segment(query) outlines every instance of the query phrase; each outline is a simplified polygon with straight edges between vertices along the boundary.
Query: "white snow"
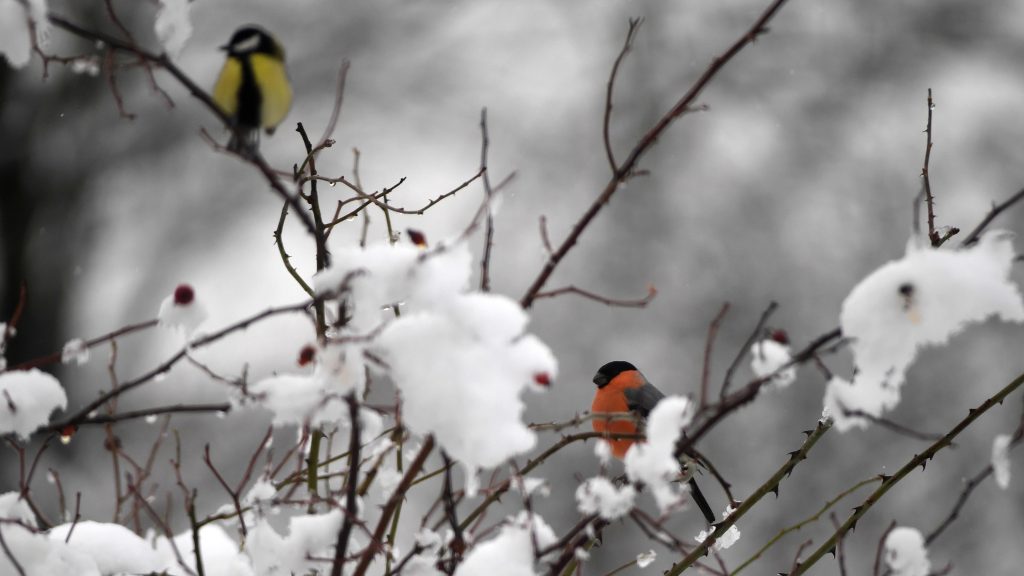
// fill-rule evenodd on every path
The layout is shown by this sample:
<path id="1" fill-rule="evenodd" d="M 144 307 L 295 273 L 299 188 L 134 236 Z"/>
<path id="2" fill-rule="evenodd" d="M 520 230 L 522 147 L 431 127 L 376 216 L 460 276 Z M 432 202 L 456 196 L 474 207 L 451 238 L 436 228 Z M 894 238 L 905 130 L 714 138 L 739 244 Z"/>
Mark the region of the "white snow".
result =
<path id="1" fill-rule="evenodd" d="M 575 494 L 578 510 L 582 513 L 587 515 L 596 513 L 606 520 L 614 520 L 629 513 L 633 507 L 636 491 L 630 483 L 618 488 L 605 477 L 597 476 L 588 479 L 579 485 Z"/>
<path id="2" fill-rule="evenodd" d="M 825 397 L 825 406 L 830 406 L 838 430 L 843 431 L 855 426 L 866 427 L 865 418 L 850 418 L 844 412 L 848 410 L 860 410 L 877 417 L 898 404 L 905 373 L 922 347 L 944 344 L 969 324 L 982 322 L 991 317 L 1018 323 L 1024 321 L 1024 303 L 1019 289 L 1009 278 L 1015 255 L 1012 244 L 1012 233 L 993 231 L 984 235 L 975 246 L 959 250 L 922 247 L 912 240 L 903 259 L 887 263 L 871 274 L 853 289 L 843 304 L 840 319 L 843 335 L 850 339 L 857 371 L 852 383 L 836 378 L 829 384 Z"/>
<path id="3" fill-rule="evenodd" d="M 36 429 L 48 423 L 50 414 L 57 409 L 64 409 L 67 404 L 67 399 L 64 391 L 59 382 L 51 375 L 34 368 L 27 371 L 12 371 L 0 373 L 0 435 L 12 432 L 27 440 Z"/>
<path id="4" fill-rule="evenodd" d="M 656 560 L 657 554 L 653 549 L 648 551 L 637 555 L 636 560 L 637 567 L 641 569 L 645 568 L 651 564 Z"/>
<path id="5" fill-rule="evenodd" d="M 715 543 L 711 547 L 714 552 L 730 548 L 741 538 L 741 533 L 736 524 L 733 524 L 726 532 L 716 539 Z M 710 530 L 701 530 L 695 539 L 698 543 L 702 543 L 712 534 L 716 532 L 718 526 L 712 526 Z M 728 506 L 722 513 L 722 519 L 728 518 L 735 510 L 732 506 Z"/>
<path id="6" fill-rule="evenodd" d="M 642 483 L 650 489 L 662 513 L 680 503 L 686 491 L 674 482 L 681 472 L 681 464 L 674 456 L 675 445 L 684 428 L 690 423 L 693 415 L 692 402 L 687 398 L 680 396 L 668 396 L 660 401 L 651 412 L 647 424 L 647 442 L 638 442 L 631 446 L 624 459 L 627 475 L 632 482 Z"/>
<path id="7" fill-rule="evenodd" d="M 546 479 L 535 477 L 531 477 L 527 476 L 513 481 L 512 486 L 517 492 L 522 492 L 526 495 L 531 495 L 536 494 L 542 497 L 546 497 L 550 495 L 550 486 Z"/>
<path id="8" fill-rule="evenodd" d="M 51 541 L 62 543 L 67 539 L 67 544 L 72 550 L 92 558 L 101 573 L 106 574 L 131 573 L 147 573 L 160 570 L 163 563 L 158 553 L 143 539 L 124 526 L 117 524 L 84 520 L 74 524 L 68 523 L 53 527 L 48 534 Z"/>
<path id="9" fill-rule="evenodd" d="M 254 576 L 255 574 L 246 555 L 241 553 L 238 544 L 217 524 L 211 523 L 201 527 L 199 531 L 199 542 L 204 570 L 206 574 L 221 576 Z M 168 540 L 162 536 L 156 538 L 156 549 L 164 564 L 163 569 L 168 576 L 185 576 L 196 573 L 195 550 L 191 529 L 173 537 L 174 543 L 188 571 L 181 567 Z"/>
<path id="10" fill-rule="evenodd" d="M 87 363 L 90 357 L 90 352 L 84 341 L 79 338 L 75 338 L 66 342 L 62 349 L 61 360 L 63 364 L 73 364 L 81 366 Z"/>
<path id="11" fill-rule="evenodd" d="M 751 369 L 757 378 L 763 378 L 771 375 L 791 361 L 790 347 L 770 338 L 754 343 L 751 348 Z M 796 378 L 796 366 L 790 366 L 772 377 L 770 383 L 776 387 L 781 388 L 788 387 Z"/>
<path id="12" fill-rule="evenodd" d="M 304 574 L 312 570 L 322 568 L 322 563 L 310 560 L 309 557 L 333 558 L 333 546 L 342 522 L 342 510 L 335 510 L 321 515 L 305 515 L 295 516 L 289 519 L 288 536 L 279 535 L 264 518 L 251 529 L 245 545 L 256 573 L 262 576 L 289 576 L 294 573 Z"/>
<path id="13" fill-rule="evenodd" d="M 524 511 L 502 528 L 498 536 L 474 546 L 456 570 L 454 576 L 478 576 L 484 574 L 488 576 L 534 576 L 538 573 L 534 565 L 533 537 L 531 537 L 531 527 L 538 546 L 542 548 L 557 541 L 555 534 L 539 515 L 534 514 L 531 524 L 528 514 Z"/>
<path id="14" fill-rule="evenodd" d="M 46 0 L 29 0 L 27 9 L 15 0 L 0 0 L 0 56 L 4 57 L 13 68 L 21 68 L 28 64 L 32 51 L 30 21 L 34 24 L 36 31 L 36 40 L 40 46 L 45 46 L 48 41 L 51 27 L 46 17 L 48 8 Z"/>
<path id="15" fill-rule="evenodd" d="M 242 500 L 245 505 L 249 505 L 272 500 L 276 494 L 277 490 L 272 482 L 267 477 L 260 477 L 246 493 Z"/>
<path id="16" fill-rule="evenodd" d="M 160 325 L 169 328 L 182 331 L 186 337 L 190 337 L 197 327 L 205 321 L 208 315 L 204 304 L 197 299 L 191 287 L 184 285 L 176 287 L 176 291 L 162 301 L 158 313 L 158 320 Z"/>
<path id="17" fill-rule="evenodd" d="M 926 576 L 930 571 L 930 562 L 927 556 L 924 539 L 921 533 L 916 529 L 908 527 L 897 527 L 890 532 L 886 539 L 884 547 L 884 556 L 886 564 L 892 571 L 892 576 Z"/>
<path id="18" fill-rule="evenodd" d="M 193 30 L 190 18 L 190 0 L 160 0 L 155 22 L 154 29 L 157 37 L 167 54 L 172 58 L 177 58 L 192 34 Z"/>
<path id="19" fill-rule="evenodd" d="M 465 243 L 450 246 L 440 245 L 439 252 L 428 252 L 413 246 L 376 245 L 361 249 L 340 250 L 335 256 L 335 265 L 315 278 L 316 291 L 325 294 L 346 286 L 352 315 L 349 329 L 357 335 L 370 334 L 383 326 L 383 330 L 368 348 L 384 362 L 379 368 L 390 376 L 401 393 L 405 423 L 418 435 L 434 434 L 440 446 L 466 466 L 468 494 L 475 494 L 478 468 L 492 467 L 535 446 L 536 436 L 521 420 L 525 406 L 519 397 L 525 388 L 540 390 L 556 376 L 557 363 L 547 346 L 524 331 L 529 318 L 516 302 L 499 295 L 467 292 L 473 261 Z M 400 302 L 405 304 L 400 318 L 381 309 Z"/>
<path id="20" fill-rule="evenodd" d="M 5 543 L 27 576 L 46 576 L 60 574 L 73 574 L 77 576 L 101 576 L 96 564 L 89 556 L 77 553 L 62 542 L 53 542 L 43 533 L 37 532 L 34 517 L 27 503 L 21 499 L 17 492 L 0 493 L 0 519 L 17 521 L 21 524 L 6 522 L 0 523 L 0 533 Z M 17 570 L 11 562 L 6 553 L 0 552 L 0 575 L 17 574 Z"/>
<path id="21" fill-rule="evenodd" d="M 594 453 L 603 467 L 610 462 L 612 457 L 611 444 L 604 441 L 597 441 L 594 446 Z"/>
<path id="22" fill-rule="evenodd" d="M 332 422 L 347 422 L 348 409 L 343 397 L 354 391 L 360 397 L 365 387 L 365 372 L 362 347 L 354 344 L 341 344 L 318 350 L 316 355 L 317 363 L 311 375 L 283 374 L 269 377 L 259 381 L 249 389 L 259 397 L 258 404 L 273 412 L 273 422 L 275 426 L 310 424 L 316 426 Z M 363 438 L 372 438 L 377 432 L 365 432 Z"/>
<path id="23" fill-rule="evenodd" d="M 1009 449 L 1012 439 L 1011 435 L 1002 434 L 995 437 L 993 441 L 992 450 L 991 462 L 993 469 L 996 484 L 1003 490 L 1008 489 L 1011 476 L 1011 469 L 1009 455 Z"/>

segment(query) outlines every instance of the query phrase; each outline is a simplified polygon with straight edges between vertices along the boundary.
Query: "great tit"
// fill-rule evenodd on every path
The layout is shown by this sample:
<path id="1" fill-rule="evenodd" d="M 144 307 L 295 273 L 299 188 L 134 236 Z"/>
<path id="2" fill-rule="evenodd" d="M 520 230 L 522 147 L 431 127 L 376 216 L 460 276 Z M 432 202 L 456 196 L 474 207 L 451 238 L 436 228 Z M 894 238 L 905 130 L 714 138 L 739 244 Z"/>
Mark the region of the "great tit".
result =
<path id="1" fill-rule="evenodd" d="M 258 147 L 260 127 L 270 135 L 288 113 L 292 99 L 292 91 L 285 67 L 285 56 L 283 47 L 269 32 L 255 25 L 246 25 L 237 30 L 226 45 L 219 47 L 227 52 L 227 57 L 214 88 L 213 100 L 232 121 L 236 130 L 228 144 L 228 149 L 239 152 Z"/>

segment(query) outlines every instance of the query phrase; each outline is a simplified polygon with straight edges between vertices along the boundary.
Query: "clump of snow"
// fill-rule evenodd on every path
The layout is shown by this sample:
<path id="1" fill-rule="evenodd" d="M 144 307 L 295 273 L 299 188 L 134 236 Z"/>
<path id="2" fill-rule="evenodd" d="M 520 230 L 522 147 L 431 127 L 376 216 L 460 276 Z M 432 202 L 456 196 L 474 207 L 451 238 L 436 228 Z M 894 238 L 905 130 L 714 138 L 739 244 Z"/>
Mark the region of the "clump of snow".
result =
<path id="1" fill-rule="evenodd" d="M 10 65 L 15 68 L 22 68 L 30 61 L 32 45 L 30 22 L 35 28 L 36 34 L 36 42 L 43 47 L 48 41 L 50 33 L 50 26 L 47 16 L 48 9 L 46 0 L 28 0 L 27 7 L 14 0 L 0 0 L 0 56 L 5 57 Z"/>
<path id="2" fill-rule="evenodd" d="M 70 68 L 73 73 L 80 74 L 92 77 L 98 76 L 100 72 L 100 64 L 98 56 L 86 56 L 84 57 L 74 58 L 70 63 Z"/>
<path id="3" fill-rule="evenodd" d="M 159 555 L 147 542 L 127 528 L 119 524 L 107 523 L 86 520 L 75 523 L 67 523 L 52 528 L 48 534 L 51 541 L 65 543 L 74 551 L 92 558 L 101 573 L 106 574 L 131 573 L 148 573 L 160 570 L 163 563 Z"/>
<path id="4" fill-rule="evenodd" d="M 991 461 L 992 466 L 996 483 L 1001 489 L 1008 489 L 1011 477 L 1011 472 L 1009 454 L 1009 448 L 1012 441 L 1012 436 L 1003 434 L 995 437 L 993 443 Z"/>
<path id="5" fill-rule="evenodd" d="M 928 558 L 924 539 L 921 533 L 916 529 L 908 527 L 896 527 L 888 534 L 884 546 L 884 556 L 886 564 L 895 576 L 927 576 L 930 571 L 930 562 Z"/>
<path id="6" fill-rule="evenodd" d="M 476 493 L 478 468 L 492 467 L 534 447 L 537 436 L 520 420 L 525 407 L 520 397 L 524 389 L 545 390 L 558 372 L 552 352 L 537 338 L 524 332 L 529 318 L 517 303 L 500 295 L 467 292 L 472 271 L 472 256 L 464 242 L 451 245 L 439 244 L 430 252 L 410 245 L 376 245 L 361 249 L 352 248 L 335 253 L 335 265 L 314 278 L 315 290 L 322 295 L 342 292 L 352 316 L 346 328 L 358 336 L 380 332 L 369 347 L 401 393 L 405 423 L 415 434 L 433 434 L 442 448 L 467 467 L 467 493 Z M 401 303 L 405 304 L 401 317 L 383 309 Z"/>
<path id="7" fill-rule="evenodd" d="M 33 513 L 28 505 L 17 492 L 0 493 L 0 519 L 6 521 L 0 523 L 0 537 L 26 575 L 73 574 L 77 576 L 100 576 L 100 572 L 94 560 L 89 556 L 76 551 L 65 545 L 63 541 L 52 541 L 44 533 L 38 532 Z M 0 574 L 19 574 L 7 553 L 0 552 Z"/>
<path id="8" fill-rule="evenodd" d="M 729 548 L 735 544 L 741 537 L 741 533 L 734 523 L 726 532 L 717 538 L 711 548 L 715 552 Z M 701 530 L 695 539 L 698 543 L 702 543 L 710 536 L 716 532 L 718 526 L 713 526 L 708 530 Z M 725 519 L 736 510 L 732 506 L 728 506 L 722 514 L 722 518 Z"/>
<path id="9" fill-rule="evenodd" d="M 594 453 L 602 465 L 606 465 L 610 462 L 612 455 L 611 446 L 609 442 L 601 441 L 595 442 Z"/>
<path id="10" fill-rule="evenodd" d="M 381 490 L 383 498 L 390 498 L 396 488 L 397 488 L 403 477 L 403 473 L 397 470 L 395 465 L 392 463 L 383 465 L 378 471 L 377 478 L 377 483 Z"/>
<path id="11" fill-rule="evenodd" d="M 243 499 L 244 505 L 249 505 L 272 500 L 277 491 L 273 483 L 269 478 L 260 477 L 246 493 Z"/>
<path id="12" fill-rule="evenodd" d="M 684 428 L 691 422 L 693 414 L 692 402 L 687 398 L 680 396 L 669 396 L 659 401 L 651 413 L 647 423 L 647 442 L 638 442 L 631 446 L 624 459 L 626 471 L 629 481 L 642 483 L 650 488 L 662 513 L 680 503 L 686 491 L 675 482 L 681 471 L 681 464 L 674 455 L 675 445 Z"/>
<path id="13" fill-rule="evenodd" d="M 344 397 L 352 392 L 361 397 L 365 387 L 365 367 L 362 347 L 352 344 L 330 345 L 316 354 L 317 361 L 312 374 L 283 374 L 269 377 L 259 381 L 250 388 L 250 392 L 258 398 L 257 403 L 274 413 L 273 422 L 275 426 L 310 424 L 314 426 L 346 420 L 348 412 Z M 367 433 L 364 438 L 373 437 Z"/>
<path id="14" fill-rule="evenodd" d="M 531 523 L 530 515 L 524 511 L 502 528 L 498 536 L 477 545 L 467 554 L 464 560 L 455 571 L 455 576 L 476 576 L 482 574 L 493 576 L 536 576 L 533 542 L 535 537 L 538 548 L 543 548 L 557 541 L 555 534 L 539 515 L 533 514 Z"/>
<path id="15" fill-rule="evenodd" d="M 86 364 L 90 357 L 90 352 L 84 341 L 78 337 L 69 341 L 63 346 L 61 356 L 61 361 L 64 365 L 73 363 L 80 366 Z"/>
<path id="16" fill-rule="evenodd" d="M 779 342 L 774 339 L 768 338 L 753 344 L 751 348 L 751 369 L 757 378 L 764 378 L 774 374 L 770 381 L 771 384 L 779 388 L 786 388 L 796 379 L 796 367 L 792 366 L 780 371 L 780 369 L 791 361 L 790 347 L 786 344 Z"/>
<path id="17" fill-rule="evenodd" d="M 546 497 L 550 495 L 550 486 L 544 478 L 528 477 L 522 477 L 512 483 L 512 487 L 517 491 L 523 493 L 528 496 L 536 494 L 542 497 Z"/>
<path id="18" fill-rule="evenodd" d="M 190 18 L 190 0 L 160 0 L 154 27 L 156 35 L 161 45 L 170 57 L 175 58 L 179 55 L 192 34 L 193 30 Z"/>
<path id="19" fill-rule="evenodd" d="M 219 524 L 211 523 L 201 527 L 199 531 L 200 549 L 205 574 L 223 576 L 256 576 L 247 556 L 240 552 L 239 546 Z M 164 564 L 163 571 L 158 573 L 170 576 L 185 576 L 196 573 L 195 550 L 192 531 L 187 530 L 173 538 L 173 542 L 179 553 L 186 568 L 182 568 L 168 539 L 163 536 L 156 537 L 155 542 L 156 551 Z"/>
<path id="20" fill-rule="evenodd" d="M 64 391 L 59 382 L 51 375 L 34 368 L 27 371 L 16 371 L 0 373 L 0 435 L 14 433 L 27 440 L 34 431 L 48 422 L 50 414 L 57 409 L 64 409 L 67 404 L 67 399 Z"/>
<path id="21" fill-rule="evenodd" d="M 443 541 L 441 536 L 428 528 L 422 528 L 415 534 L 415 541 L 417 545 L 423 548 L 422 552 L 410 559 L 401 573 L 412 576 L 444 576 L 436 567 Z"/>
<path id="22" fill-rule="evenodd" d="M 199 325 L 206 320 L 208 314 L 204 305 L 196 299 L 194 290 L 189 284 L 180 284 L 173 293 L 162 301 L 158 313 L 159 324 L 166 327 L 183 331 L 187 337 L 191 335 Z"/>
<path id="23" fill-rule="evenodd" d="M 261 576 L 289 576 L 293 574 L 304 574 L 322 568 L 322 563 L 309 558 L 333 557 L 333 548 L 342 520 L 342 510 L 334 510 L 323 515 L 305 515 L 295 516 L 289 519 L 289 527 L 287 536 L 279 535 L 265 519 L 261 519 L 250 531 L 246 546 L 254 571 Z"/>
<path id="24" fill-rule="evenodd" d="M 898 405 L 905 373 L 922 347 L 943 344 L 969 324 L 982 322 L 991 317 L 1013 322 L 1024 322 L 1024 303 L 1019 289 L 1009 278 L 1015 255 L 1010 232 L 993 231 L 984 235 L 976 245 L 961 250 L 939 249 L 919 246 L 912 240 L 903 259 L 885 264 L 866 278 L 853 289 L 843 304 L 840 319 L 843 335 L 850 339 L 857 371 L 852 383 L 834 378 L 826 391 L 825 404 L 831 407 L 837 429 L 844 431 L 854 426 L 866 427 L 867 419 L 848 416 L 846 412 L 860 410 L 876 417 Z"/>
<path id="25" fill-rule="evenodd" d="M 596 513 L 606 520 L 614 520 L 629 513 L 633 508 L 636 490 L 630 483 L 618 489 L 611 481 L 604 477 L 598 476 L 588 479 L 578 486 L 575 494 L 578 510 L 582 513 L 587 515 Z"/>
<path id="26" fill-rule="evenodd" d="M 653 549 L 648 551 L 637 555 L 636 560 L 637 567 L 642 569 L 647 567 L 655 561 L 657 556 L 656 552 Z"/>

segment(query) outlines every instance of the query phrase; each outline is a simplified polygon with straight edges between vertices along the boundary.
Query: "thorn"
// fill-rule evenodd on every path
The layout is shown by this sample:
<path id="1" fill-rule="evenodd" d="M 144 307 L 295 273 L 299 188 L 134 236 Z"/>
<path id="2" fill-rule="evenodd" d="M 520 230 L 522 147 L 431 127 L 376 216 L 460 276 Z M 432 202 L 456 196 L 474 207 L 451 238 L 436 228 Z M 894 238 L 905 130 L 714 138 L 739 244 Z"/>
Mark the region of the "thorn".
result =
<path id="1" fill-rule="evenodd" d="M 814 430 L 805 430 L 801 432 L 806 436 L 809 437 L 814 433 Z"/>
<path id="2" fill-rule="evenodd" d="M 828 552 L 835 558 L 837 557 L 837 546 L 834 545 Z"/>

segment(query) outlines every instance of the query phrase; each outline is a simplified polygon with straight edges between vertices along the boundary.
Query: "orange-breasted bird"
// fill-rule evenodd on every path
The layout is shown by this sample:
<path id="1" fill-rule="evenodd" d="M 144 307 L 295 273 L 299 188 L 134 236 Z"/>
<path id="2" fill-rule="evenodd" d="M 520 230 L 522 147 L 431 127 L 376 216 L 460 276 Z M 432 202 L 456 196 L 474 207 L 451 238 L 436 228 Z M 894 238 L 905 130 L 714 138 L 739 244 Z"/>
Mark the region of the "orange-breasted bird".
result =
<path id="1" fill-rule="evenodd" d="M 633 412 L 645 419 L 664 396 L 633 364 L 625 361 L 613 361 L 602 366 L 593 377 L 593 381 L 597 388 L 591 407 L 591 414 Z M 628 420 L 605 420 L 598 418 L 592 420 L 593 429 L 597 432 L 611 435 L 628 434 L 636 434 L 638 430 L 636 422 Z M 688 481 L 693 499 L 709 524 L 714 524 L 716 518 L 710 506 L 691 475 Z M 604 440 L 609 443 L 614 456 L 619 459 L 623 459 L 626 453 L 636 440 L 628 438 L 622 439 L 610 439 Z"/>

